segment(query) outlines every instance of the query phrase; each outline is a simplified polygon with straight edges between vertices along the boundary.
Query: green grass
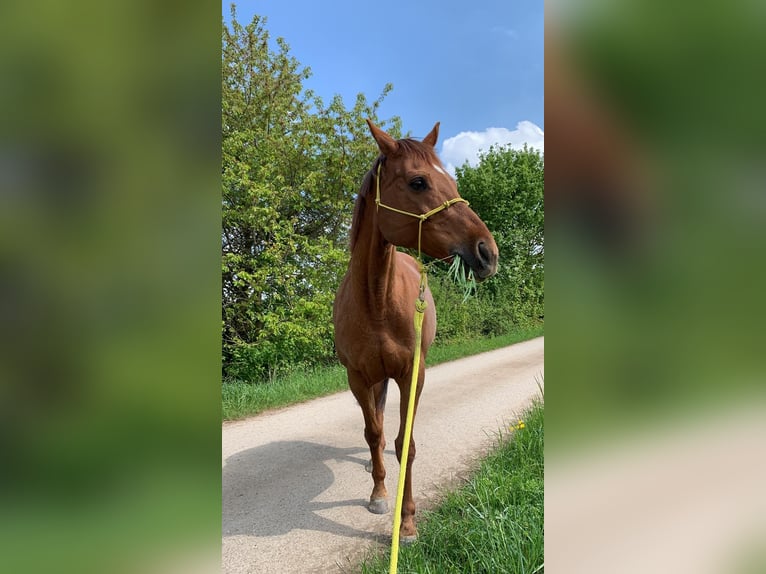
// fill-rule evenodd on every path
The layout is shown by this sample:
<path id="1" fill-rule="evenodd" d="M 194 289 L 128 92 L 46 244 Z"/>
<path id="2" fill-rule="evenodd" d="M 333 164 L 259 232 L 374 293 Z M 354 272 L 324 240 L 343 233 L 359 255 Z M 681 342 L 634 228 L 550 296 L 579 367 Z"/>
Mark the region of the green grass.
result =
<path id="1" fill-rule="evenodd" d="M 477 290 L 477 284 L 473 272 L 463 260 L 460 255 L 456 255 L 453 259 L 452 263 L 448 271 L 448 277 L 452 279 L 463 291 L 463 304 L 472 296 L 476 294 Z"/>
<path id="2" fill-rule="evenodd" d="M 416 543 L 400 549 L 398 574 L 540 574 L 544 572 L 544 406 L 539 401 L 523 417 L 525 427 L 510 433 L 502 431 L 498 447 L 484 461 L 468 483 L 455 492 L 448 494 L 437 509 L 425 513 L 418 523 L 419 537 Z M 371 557 L 360 566 L 363 574 L 388 573 L 390 553 L 387 551 Z"/>
<path id="3" fill-rule="evenodd" d="M 224 421 L 252 415 L 271 409 L 297 403 L 336 392 L 347 388 L 346 373 L 345 368 L 338 364 L 330 367 L 319 367 L 306 371 L 297 371 L 268 383 L 256 384 L 236 381 L 224 383 L 222 387 L 222 414 Z"/>
<path id="4" fill-rule="evenodd" d="M 427 361 L 428 367 L 441 363 L 493 350 L 544 335 L 544 327 L 542 323 L 531 327 L 517 330 L 511 333 L 492 337 L 471 339 L 463 341 L 443 344 L 435 344 L 429 351 Z"/>
<path id="5" fill-rule="evenodd" d="M 238 381 L 227 382 L 222 385 L 222 416 L 224 420 L 231 420 L 253 415 L 271 409 L 286 406 L 347 389 L 347 385 L 345 369 L 340 364 L 331 366 L 296 371 L 268 383 L 256 384 Z M 543 324 L 496 337 L 475 339 L 465 341 L 434 345 L 429 352 L 427 362 L 428 366 L 500 348 L 543 335 Z"/>

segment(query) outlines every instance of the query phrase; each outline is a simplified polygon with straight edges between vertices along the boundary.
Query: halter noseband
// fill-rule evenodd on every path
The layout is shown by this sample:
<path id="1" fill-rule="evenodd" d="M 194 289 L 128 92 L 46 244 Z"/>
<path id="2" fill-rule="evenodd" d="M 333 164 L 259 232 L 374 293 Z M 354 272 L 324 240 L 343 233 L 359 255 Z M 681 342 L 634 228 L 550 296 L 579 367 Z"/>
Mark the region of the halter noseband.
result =
<path id="1" fill-rule="evenodd" d="M 422 225 L 425 220 L 456 203 L 462 202 L 469 206 L 469 202 L 461 197 L 454 198 L 447 201 L 435 208 L 422 214 L 417 214 L 405 211 L 383 204 L 380 199 L 380 174 L 382 162 L 378 163 L 376 178 L 376 197 L 375 202 L 377 208 L 382 207 L 394 212 L 419 219 L 418 228 L 418 261 L 422 268 L 421 249 L 421 239 Z"/>

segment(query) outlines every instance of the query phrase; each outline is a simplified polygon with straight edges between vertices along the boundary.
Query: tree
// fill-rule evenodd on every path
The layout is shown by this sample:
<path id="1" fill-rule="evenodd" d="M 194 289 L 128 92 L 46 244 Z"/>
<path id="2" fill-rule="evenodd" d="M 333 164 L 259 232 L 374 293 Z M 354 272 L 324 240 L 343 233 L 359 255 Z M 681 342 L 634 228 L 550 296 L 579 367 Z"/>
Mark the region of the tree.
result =
<path id="1" fill-rule="evenodd" d="M 537 321 L 544 316 L 544 159 L 538 152 L 527 148 L 516 150 L 509 147 L 494 146 L 487 152 L 482 154 L 478 166 L 472 167 L 467 163 L 456 169 L 456 177 L 460 193 L 487 225 L 496 240 L 499 250 L 499 265 L 497 275 L 480 286 L 476 299 L 462 306 L 441 274 L 433 286 L 445 303 L 440 304 L 440 331 L 442 337 L 450 338 L 503 333 L 521 324 Z"/>
<path id="2" fill-rule="evenodd" d="M 331 311 L 334 293 L 348 260 L 346 242 L 354 196 L 377 152 L 368 135 L 364 117 L 378 121 L 376 110 L 392 86 L 386 85 L 380 97 L 370 104 L 362 93 L 349 110 L 338 95 L 327 105 L 302 84 L 312 73 L 289 54 L 289 45 L 281 38 L 276 39 L 276 51 L 271 50 L 265 18 L 257 16 L 245 27 L 238 23 L 233 5 L 230 28 L 223 24 L 222 74 L 222 316 L 224 376 L 253 380 L 269 376 L 288 363 L 312 362 L 333 357 Z M 398 117 L 385 122 L 395 134 L 401 131 Z"/>

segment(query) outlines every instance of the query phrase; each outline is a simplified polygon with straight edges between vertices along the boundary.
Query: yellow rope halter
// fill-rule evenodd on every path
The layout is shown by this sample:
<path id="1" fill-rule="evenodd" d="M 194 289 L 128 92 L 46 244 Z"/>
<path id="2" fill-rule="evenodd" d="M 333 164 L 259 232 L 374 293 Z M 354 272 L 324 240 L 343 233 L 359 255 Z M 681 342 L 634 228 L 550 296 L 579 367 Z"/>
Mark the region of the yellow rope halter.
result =
<path id="1" fill-rule="evenodd" d="M 422 214 L 416 214 L 395 208 L 382 203 L 380 197 L 380 174 L 382 163 L 379 161 L 376 176 L 376 198 L 375 200 L 376 208 L 382 207 L 391 211 L 418 219 L 418 242 L 417 246 L 418 254 L 417 259 L 420 269 L 421 278 L 420 283 L 420 301 L 424 301 L 424 293 L 427 282 L 426 273 L 426 269 L 422 261 L 421 248 L 422 224 L 430 217 L 448 208 L 453 204 L 462 202 L 469 206 L 469 202 L 461 197 L 457 197 L 449 200 L 434 208 Z"/>
<path id="2" fill-rule="evenodd" d="M 449 200 L 425 213 L 421 214 L 416 214 L 391 207 L 382 203 L 380 199 L 380 173 L 382 162 L 378 164 L 376 178 L 376 197 L 375 202 L 377 207 L 383 207 L 391 211 L 419 219 L 418 230 L 418 261 L 421 261 L 421 241 L 422 223 L 430 217 L 456 203 L 462 202 L 468 204 L 470 203 L 461 197 L 457 197 Z"/>

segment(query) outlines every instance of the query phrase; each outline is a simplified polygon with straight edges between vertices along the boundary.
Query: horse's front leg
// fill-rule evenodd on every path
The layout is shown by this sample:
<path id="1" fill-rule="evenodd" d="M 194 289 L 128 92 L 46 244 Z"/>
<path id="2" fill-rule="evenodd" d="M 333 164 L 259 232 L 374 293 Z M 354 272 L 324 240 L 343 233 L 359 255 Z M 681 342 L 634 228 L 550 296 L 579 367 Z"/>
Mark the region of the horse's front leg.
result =
<path id="1" fill-rule="evenodd" d="M 383 411 L 385 404 L 387 381 L 375 384 L 371 388 L 363 377 L 356 371 L 348 370 L 349 386 L 361 407 L 365 424 L 364 435 L 370 449 L 371 457 L 371 471 L 374 484 L 368 508 L 372 513 L 381 514 L 388 512 L 387 491 L 385 485 L 386 472 L 383 459 L 383 453 L 386 446 L 383 427 Z"/>
<path id="2" fill-rule="evenodd" d="M 416 508 L 412 488 L 412 467 L 416 454 L 414 431 L 410 438 L 404 487 L 402 511 L 401 515 L 400 542 L 405 543 L 413 542 L 417 537 L 417 530 L 414 519 Z M 406 417 L 411 385 L 411 373 L 405 377 L 397 380 L 400 390 L 401 397 L 400 410 L 400 423 L 399 432 L 395 441 L 396 455 L 401 466 Z M 425 370 L 424 361 L 421 360 L 418 378 L 412 424 L 414 429 L 414 420 L 421 392 L 423 387 Z"/>

